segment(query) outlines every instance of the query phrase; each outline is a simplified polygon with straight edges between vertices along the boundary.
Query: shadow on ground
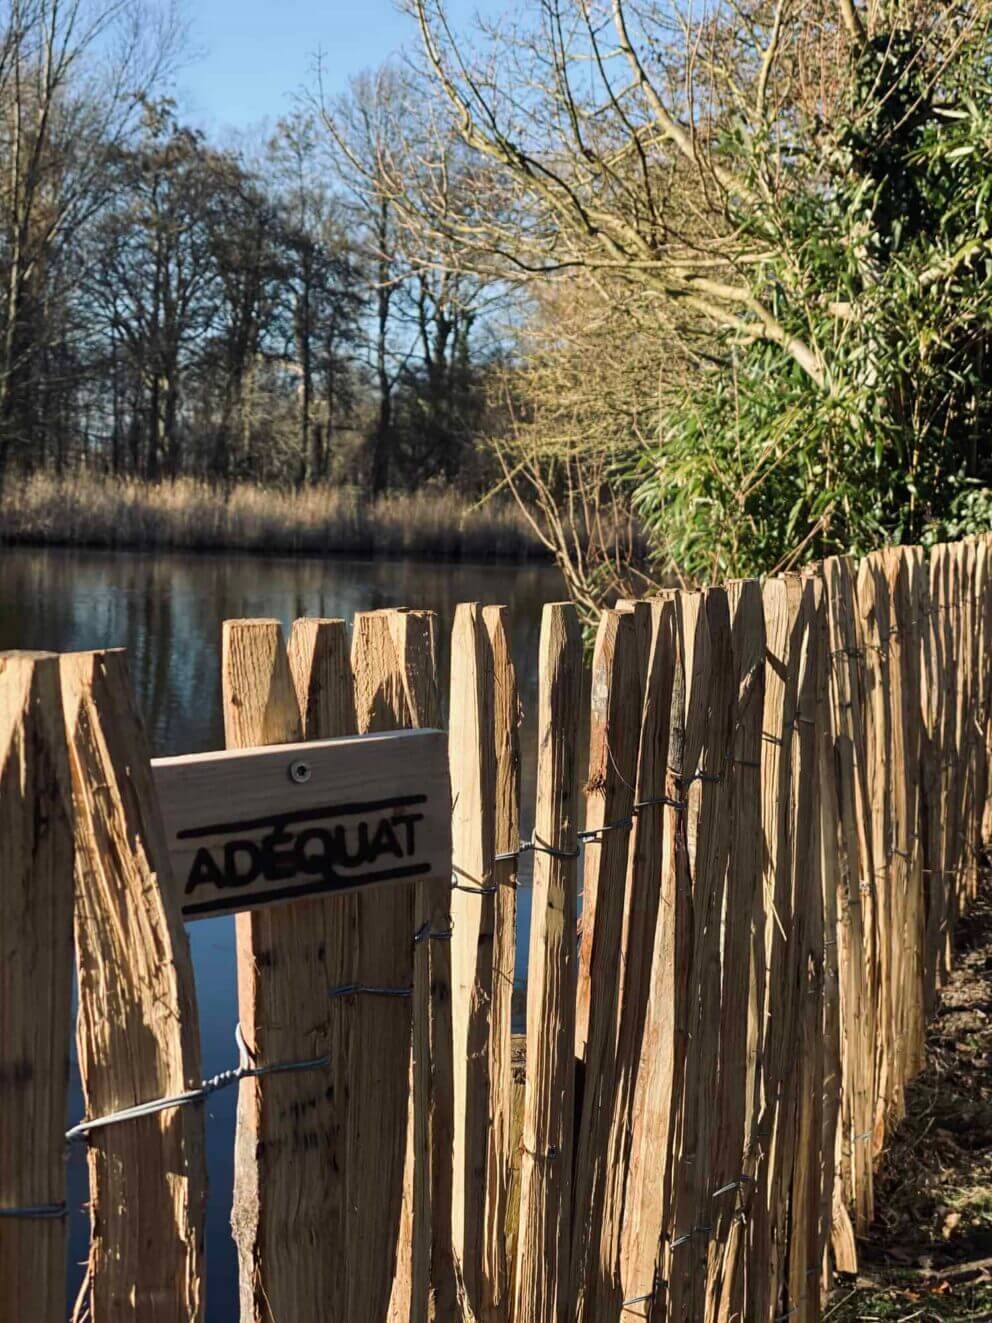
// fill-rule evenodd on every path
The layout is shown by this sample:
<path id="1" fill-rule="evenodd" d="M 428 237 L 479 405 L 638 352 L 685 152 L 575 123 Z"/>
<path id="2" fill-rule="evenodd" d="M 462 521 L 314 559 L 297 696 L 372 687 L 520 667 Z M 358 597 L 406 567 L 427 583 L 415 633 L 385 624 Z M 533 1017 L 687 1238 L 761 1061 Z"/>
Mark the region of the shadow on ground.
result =
<path id="1" fill-rule="evenodd" d="M 861 1268 L 857 1281 L 841 1282 L 822 1316 L 834 1323 L 851 1323 L 855 1320 L 992 1320 L 992 887 L 987 885 L 957 933 L 956 970 L 943 993 L 940 1010 L 929 1031 L 926 1069 L 906 1092 L 907 1116 L 891 1139 L 876 1182 L 876 1222 L 869 1237 L 859 1244 Z"/>

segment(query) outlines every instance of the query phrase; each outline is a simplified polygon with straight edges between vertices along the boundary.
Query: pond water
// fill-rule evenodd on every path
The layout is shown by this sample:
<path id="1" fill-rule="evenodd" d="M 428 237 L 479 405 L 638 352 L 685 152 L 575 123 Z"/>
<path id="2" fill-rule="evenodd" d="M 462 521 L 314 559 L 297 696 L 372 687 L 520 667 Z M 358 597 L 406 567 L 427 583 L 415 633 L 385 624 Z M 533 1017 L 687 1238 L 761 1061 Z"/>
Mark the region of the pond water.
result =
<path id="1" fill-rule="evenodd" d="M 449 627 L 458 601 L 507 604 L 522 707 L 522 833 L 529 834 L 533 822 L 537 659 L 542 604 L 565 596 L 561 577 L 552 566 L 440 564 L 406 561 L 317 560 L 247 556 L 111 553 L 61 549 L 7 548 L 0 550 L 0 650 L 14 648 L 68 651 L 121 646 L 127 648 L 132 679 L 155 756 L 223 748 L 219 666 L 221 622 L 228 617 L 276 617 L 288 628 L 299 615 L 352 618 L 357 611 L 393 606 L 429 608 L 439 612 L 442 678 L 447 676 Z M 236 1092 L 229 1090 L 212 1096 L 206 1112 L 210 1194 L 207 1222 L 207 1323 L 222 1323 L 236 1316 L 236 1262 L 229 1229 Z M 189 929 L 199 1000 L 204 1073 L 211 1076 L 235 1063 L 234 1029 L 237 1017 L 233 917 L 196 922 Z M 87 1238 L 85 1161 L 82 1146 L 75 1146 L 70 1163 L 70 1290 L 73 1294 L 81 1281 Z M 516 975 L 523 977 L 530 918 L 527 859 L 522 859 Z M 83 1115 L 78 1075 L 73 1063 L 70 1119 Z"/>

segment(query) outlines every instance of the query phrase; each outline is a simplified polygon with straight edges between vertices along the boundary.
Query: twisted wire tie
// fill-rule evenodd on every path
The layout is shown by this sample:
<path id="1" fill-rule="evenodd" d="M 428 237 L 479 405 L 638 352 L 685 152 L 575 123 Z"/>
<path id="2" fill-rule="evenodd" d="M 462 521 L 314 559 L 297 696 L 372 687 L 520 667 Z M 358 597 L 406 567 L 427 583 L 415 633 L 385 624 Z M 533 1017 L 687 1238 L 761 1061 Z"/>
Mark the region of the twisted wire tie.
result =
<path id="1" fill-rule="evenodd" d="M 712 1227 L 708 1226 L 697 1226 L 687 1233 L 675 1239 L 671 1242 L 671 1248 L 673 1249 L 692 1240 L 694 1236 L 701 1235 L 708 1238 L 712 1231 Z"/>
<path id="2" fill-rule="evenodd" d="M 447 930 L 433 930 L 428 919 L 414 935 L 414 945 L 430 940 L 449 941 L 453 939 L 453 919 L 448 915 L 449 926 Z"/>
<path id="3" fill-rule="evenodd" d="M 128 1107 L 104 1116 L 82 1121 L 68 1130 L 65 1137 L 67 1142 L 87 1137 L 91 1132 L 121 1121 L 143 1118 L 166 1110 L 204 1101 L 210 1095 L 238 1083 L 243 1079 L 326 1068 L 333 1064 L 330 1055 L 291 1062 L 256 1065 L 247 1046 L 239 1023 L 236 1027 L 235 1038 L 239 1055 L 238 1065 L 204 1080 L 198 1088 Z M 393 998 L 412 997 L 413 987 L 391 988 L 357 984 L 349 984 L 329 989 L 329 997 L 333 999 L 351 995 L 369 995 Z M 62 1213 L 44 1211 L 58 1206 L 39 1206 L 43 1211 L 27 1216 L 61 1217 Z M 0 1216 L 19 1216 L 19 1209 L 11 1212 L 0 1210 Z"/>

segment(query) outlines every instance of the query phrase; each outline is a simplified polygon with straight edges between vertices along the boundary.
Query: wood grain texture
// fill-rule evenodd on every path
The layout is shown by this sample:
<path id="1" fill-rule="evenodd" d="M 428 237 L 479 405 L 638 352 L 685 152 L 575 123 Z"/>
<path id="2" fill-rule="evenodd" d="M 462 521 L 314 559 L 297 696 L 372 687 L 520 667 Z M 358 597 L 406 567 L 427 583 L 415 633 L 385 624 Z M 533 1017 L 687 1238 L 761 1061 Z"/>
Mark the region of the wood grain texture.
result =
<path id="1" fill-rule="evenodd" d="M 425 1320 L 433 1288 L 442 1302 L 453 1299 L 453 1263 L 451 1255 L 451 1149 L 454 1125 L 451 1008 L 451 959 L 448 941 L 415 939 L 416 933 L 450 930 L 450 876 L 420 881 L 409 895 L 398 890 L 382 905 L 376 896 L 359 900 L 358 976 L 362 984 L 394 988 L 413 987 L 412 999 L 360 995 L 353 1004 L 355 1041 L 360 1045 L 349 1137 L 358 1183 L 354 1188 L 353 1261 L 349 1290 L 351 1317 Z M 436 618 L 432 612 L 388 610 L 361 614 L 355 617 L 352 656 L 359 732 L 437 726 L 439 717 Z M 379 1174 L 373 1187 L 367 1177 L 371 1169 Z"/>
<path id="2" fill-rule="evenodd" d="M 147 742 L 133 702 L 125 655 L 120 651 L 64 655 L 60 665 L 63 704 L 72 776 L 76 851 L 76 941 L 79 1000 L 77 1039 L 86 1115 L 91 1118 L 197 1087 L 202 1079 L 197 1011 L 188 943 L 168 879 L 169 859 L 151 774 Z M 89 1142 L 91 1222 L 87 1293 L 93 1323 L 139 1318 L 157 1323 L 200 1319 L 203 1306 L 204 1122 L 202 1106 L 185 1106 L 96 1130 Z"/>
<path id="3" fill-rule="evenodd" d="M 718 1083 L 711 1183 L 713 1194 L 706 1311 L 708 1317 L 738 1317 L 743 1306 L 744 1217 L 748 1214 L 757 1156 L 754 1147 L 758 1107 L 756 1058 L 749 1052 L 760 976 L 763 987 L 763 933 L 760 953 L 755 950 L 755 912 L 762 871 L 760 774 L 765 677 L 765 638 L 761 586 L 753 579 L 727 584 L 731 635 L 731 737 L 727 767 L 729 853 L 724 911 L 720 1004 Z"/>
<path id="4" fill-rule="evenodd" d="M 514 1147 L 514 1089 L 511 1064 L 511 1016 L 516 960 L 516 896 L 518 861 L 515 856 L 496 861 L 493 875 L 496 886 L 493 973 L 490 1019 L 490 1123 L 488 1153 L 487 1194 L 489 1209 L 485 1229 L 484 1261 L 494 1314 L 500 1318 L 507 1317 L 512 1306 L 512 1258 L 507 1236 Z M 506 607 L 489 605 L 482 612 L 491 650 L 494 685 L 493 709 L 496 757 L 495 853 L 508 854 L 515 850 L 520 838 L 520 763 L 519 730 L 521 715 L 516 675 L 510 649 Z"/>
<path id="5" fill-rule="evenodd" d="M 496 761 L 493 656 L 480 604 L 470 603 L 456 607 L 451 646 L 450 755 L 452 798 L 452 871 L 457 886 L 452 893 L 452 1006 L 454 1077 L 454 1155 L 452 1239 L 466 1316 L 492 1318 L 501 1285 L 487 1280 L 485 1257 L 486 1226 L 491 1213 L 488 1194 L 491 1054 L 490 1045 L 496 913 L 494 869 L 496 793 Z"/>
<path id="6" fill-rule="evenodd" d="M 581 1075 L 573 1193 L 570 1317 L 588 1317 L 588 1302 L 598 1294 L 597 1284 L 602 1273 L 600 1231 L 610 1177 L 609 1139 L 616 1081 L 616 1058 L 619 1023 L 629 849 L 633 824 L 644 680 L 640 642 L 633 612 L 602 612 L 592 660 L 590 746 L 585 831 L 603 833 L 586 841 L 584 864 L 584 892 L 596 896 L 594 914 L 583 909 L 582 944 L 587 969 L 586 1030 L 584 1042 L 577 1024 L 576 1058 Z"/>
<path id="7" fill-rule="evenodd" d="M 573 1131 L 576 886 L 577 802 L 579 777 L 577 735 L 581 689 L 582 645 L 579 620 L 572 604 L 548 604 L 543 611 L 539 663 L 537 795 L 534 840 L 544 848 L 535 855 L 527 1002 L 527 1060 L 521 1166 L 521 1197 L 515 1285 L 515 1323 L 556 1323 L 565 1309 L 569 1282 L 570 1206 Z"/>
<path id="8" fill-rule="evenodd" d="M 840 987 L 842 1090 L 840 1165 L 846 1201 L 854 1207 L 857 1231 L 865 1235 L 874 1215 L 872 1151 L 870 1141 L 874 1126 L 874 1057 L 876 1002 L 873 884 L 874 870 L 867 776 L 867 756 L 865 730 L 864 659 L 857 609 L 853 560 L 838 557 L 826 560 L 823 567 L 828 617 L 830 674 L 830 733 L 835 771 L 839 824 L 840 895 L 838 902 L 838 960 Z M 850 1269 L 853 1241 L 841 1217 L 834 1252 Z"/>
<path id="9" fill-rule="evenodd" d="M 58 658 L 51 653 L 0 653 L 0 1210 L 62 1204 L 65 1200 L 65 1132 L 69 1063 L 73 904 L 73 837 L 70 776 L 60 690 Z M 66 1221 L 0 1217 L 0 1299 L 6 1317 L 60 1323 L 65 1317 Z"/>
<path id="10" fill-rule="evenodd" d="M 349 1193 L 356 1179 L 346 1141 L 351 1088 L 351 1018 L 338 1013 L 325 995 L 309 1011 L 320 1026 L 323 1048 L 333 1065 L 320 1079 L 320 1121 L 323 1137 L 318 1178 L 322 1185 L 321 1232 L 313 1251 L 322 1255 L 322 1315 L 329 1323 L 347 1317 L 346 1291 L 349 1255 Z M 303 740 L 321 740 L 352 736 L 356 733 L 353 683 L 345 621 L 308 619 L 294 621 L 287 651 L 301 720 L 301 733 Z M 307 906 L 307 918 L 323 932 L 323 978 L 328 988 L 356 982 L 357 900 L 353 895 L 341 895 Z"/>
<path id="11" fill-rule="evenodd" d="M 715 1215 L 713 1170 L 721 1017 L 721 947 L 730 845 L 730 799 L 727 774 L 737 693 L 734 681 L 729 606 L 725 588 L 705 589 L 702 602 L 705 630 L 698 637 L 709 655 L 705 700 L 706 717 L 697 774 L 686 787 L 691 880 L 692 949 L 687 996 L 688 1021 L 686 1057 L 680 1122 L 674 1160 L 674 1202 L 668 1278 L 668 1318 L 693 1319 L 705 1317 L 709 1262 Z"/>
<path id="12" fill-rule="evenodd" d="M 662 1219 L 663 1185 L 656 1172 L 665 1169 L 675 1044 L 672 1018 L 674 1011 L 674 846 L 682 816 L 674 806 L 676 771 L 669 770 L 669 750 L 673 720 L 680 733 L 684 722 L 682 699 L 684 680 L 677 641 L 678 606 L 673 596 L 651 603 L 651 640 L 646 672 L 636 786 L 637 811 L 630 851 L 624 927 L 624 961 L 608 1143 L 607 1175 L 595 1263 L 595 1275 L 586 1287 L 586 1316 L 590 1319 L 618 1314 L 622 1300 L 650 1295 Z M 647 1316 L 647 1300 L 638 1307 L 640 1316 Z"/>

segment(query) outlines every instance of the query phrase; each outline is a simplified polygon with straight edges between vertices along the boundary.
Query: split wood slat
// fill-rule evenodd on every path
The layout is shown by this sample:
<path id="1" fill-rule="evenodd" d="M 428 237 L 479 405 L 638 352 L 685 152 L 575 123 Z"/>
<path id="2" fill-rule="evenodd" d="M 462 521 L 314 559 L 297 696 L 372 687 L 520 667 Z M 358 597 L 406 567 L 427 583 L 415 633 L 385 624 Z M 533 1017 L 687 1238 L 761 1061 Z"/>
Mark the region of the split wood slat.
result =
<path id="1" fill-rule="evenodd" d="M 340 1288 L 329 1272 L 334 1256 L 327 1250 L 327 1205 L 322 1168 L 333 1144 L 336 1113 L 326 1073 L 304 1071 L 247 1079 L 240 1084 L 235 1145 L 235 1180 L 232 1228 L 238 1251 L 242 1322 L 273 1323 L 282 1318 L 314 1319 L 323 1316 L 324 1300 L 334 1302 Z M 329 1022 L 338 1009 L 329 1005 L 326 960 L 330 900 L 319 899 L 237 914 L 236 924 L 240 1030 L 253 1060 L 261 1065 L 315 1058 L 327 1054 L 334 1036 Z M 299 703 L 280 623 L 275 620 L 225 620 L 222 637 L 222 687 L 226 745 L 230 749 L 297 742 L 302 736 Z"/>
<path id="2" fill-rule="evenodd" d="M 76 855 L 75 921 L 79 1007 L 76 1036 L 87 1118 L 94 1119 L 134 1105 L 195 1089 L 202 1079 L 196 1000 L 189 949 L 172 887 L 168 884 L 169 856 L 153 784 L 146 736 L 134 704 L 124 652 L 65 654 L 60 662 L 62 697 L 72 777 Z M 152 1323 L 188 1323 L 203 1316 L 203 1224 L 206 1190 L 203 1107 L 191 1104 L 94 1130 L 88 1143 L 91 1225 L 86 1287 L 88 1310 L 95 1322 L 139 1317 Z"/>
<path id="3" fill-rule="evenodd" d="M 357 940 L 357 896 L 345 894 L 307 905 L 303 916 L 319 935 L 323 947 L 322 978 L 325 987 L 315 989 L 318 1001 L 306 1008 L 305 1017 L 316 1027 L 314 1046 L 333 1063 L 319 1079 L 317 1124 L 321 1127 L 319 1160 L 300 1161 L 298 1177 L 304 1188 L 304 1197 L 319 1217 L 320 1237 L 316 1247 L 323 1259 L 320 1305 L 321 1316 L 330 1323 L 346 1318 L 349 1250 L 349 1189 L 362 1174 L 350 1172 L 351 1160 L 346 1141 L 351 1089 L 351 1019 L 339 1013 L 327 997 L 327 989 L 356 982 L 355 955 Z M 357 732 L 347 626 L 343 620 L 303 618 L 293 622 L 288 649 L 290 669 L 297 698 L 303 740 L 314 740 L 353 736 Z"/>
<path id="4" fill-rule="evenodd" d="M 789 1027 L 790 996 L 788 964 L 789 942 L 793 927 L 792 788 L 792 759 L 799 672 L 800 590 L 794 578 L 772 578 L 762 587 L 766 642 L 765 702 L 762 735 L 762 827 L 764 842 L 765 950 L 764 1033 L 761 1048 L 762 1076 L 762 1104 L 757 1127 L 757 1145 L 762 1157 L 756 1171 L 751 1216 L 748 1226 L 748 1275 L 745 1289 L 747 1317 L 768 1318 L 777 1312 L 777 1285 L 783 1256 L 779 1201 L 792 1066 Z"/>
<path id="5" fill-rule="evenodd" d="M 762 870 L 760 776 L 765 677 L 765 636 L 761 589 L 757 580 L 741 580 L 727 584 L 731 634 L 731 734 L 727 766 L 729 855 L 724 916 L 715 1140 L 712 1173 L 712 1231 L 709 1255 L 707 1317 L 739 1318 L 743 1305 L 743 1232 L 754 1176 L 753 1136 L 758 1111 L 754 1082 L 756 1062 L 748 1057 L 757 970 L 752 966 L 753 919 Z"/>
<path id="6" fill-rule="evenodd" d="M 584 1317 L 586 1299 L 599 1273 L 599 1233 L 609 1177 L 609 1135 L 614 1091 L 629 847 L 633 823 L 643 691 L 642 646 L 633 612 L 604 611 L 600 618 L 592 662 L 589 770 L 586 788 L 585 831 L 603 834 L 587 838 L 584 861 L 584 892 L 595 897 L 594 915 L 583 910 L 582 944 L 588 972 L 587 1025 L 585 1041 L 576 1040 L 577 1070 L 581 1073 L 573 1196 L 570 1315 Z"/>
<path id="7" fill-rule="evenodd" d="M 854 1207 L 858 1234 L 866 1234 L 874 1215 L 871 1139 L 874 1124 L 875 968 L 873 958 L 875 925 L 872 882 L 874 872 L 866 764 L 867 756 L 864 723 L 864 656 L 858 622 L 852 559 L 838 556 L 824 562 L 829 638 L 830 686 L 830 735 L 838 806 L 841 890 L 838 905 L 838 958 L 840 993 L 842 1089 L 840 1159 L 846 1201 Z M 856 1271 L 856 1260 L 843 1213 L 838 1214 L 834 1243 L 835 1257 L 845 1271 Z"/>
<path id="8" fill-rule="evenodd" d="M 512 1262 L 507 1232 L 513 1157 L 513 1082 L 511 1068 L 512 1001 L 516 969 L 516 896 L 518 860 L 514 853 L 520 839 L 520 762 L 519 729 L 521 716 L 516 674 L 510 648 L 506 607 L 489 605 L 482 610 L 491 652 L 494 683 L 493 709 L 496 761 L 495 822 L 495 853 L 509 856 L 494 863 L 493 878 L 496 887 L 493 950 L 493 981 L 490 1008 L 490 1116 L 487 1191 L 489 1210 L 485 1225 L 484 1270 L 489 1283 L 494 1313 L 500 1319 L 508 1317 L 512 1303 Z M 444 1317 L 436 1301 L 436 1319 Z"/>
<path id="9" fill-rule="evenodd" d="M 521 1197 L 515 1280 L 515 1323 L 556 1323 L 566 1308 L 569 1278 L 574 1081 L 574 1043 L 577 815 L 579 767 L 577 739 L 582 672 L 582 636 L 577 614 L 572 604 L 547 604 L 543 610 L 539 660 L 537 793 L 534 838 L 540 848 L 535 854 L 527 1002 L 527 1059 L 521 1164 Z"/>
<path id="10" fill-rule="evenodd" d="M 666 850 L 677 835 L 675 772 L 669 770 L 673 714 L 673 689 L 678 689 L 678 729 L 682 731 L 684 678 L 676 650 L 676 602 L 673 595 L 651 603 L 651 638 L 646 673 L 636 784 L 637 811 L 628 859 L 623 970 L 604 1194 L 595 1261 L 585 1287 L 585 1319 L 616 1316 L 624 1299 L 637 1299 L 639 1304 L 627 1308 L 636 1316 L 647 1317 L 662 1221 L 663 1185 L 656 1173 L 666 1170 L 674 1049 L 674 854 L 666 861 Z M 657 1144 L 659 1162 L 653 1166 L 637 1133 Z"/>
<path id="11" fill-rule="evenodd" d="M 451 1144 L 454 1128 L 450 950 L 446 940 L 414 940 L 416 933 L 450 931 L 450 878 L 419 881 L 414 890 L 392 889 L 389 895 L 359 898 L 357 976 L 361 985 L 413 990 L 412 998 L 361 995 L 343 999 L 353 1020 L 353 1042 L 358 1043 L 348 1141 L 357 1181 L 351 1195 L 354 1211 L 349 1305 L 351 1318 L 418 1320 L 427 1318 L 433 1273 L 439 1294 L 450 1301 L 453 1288 L 450 1246 L 451 1207 L 435 1206 L 435 1192 L 450 1191 Z M 439 725 L 436 616 L 428 611 L 383 610 L 356 614 L 351 652 L 359 733 Z"/>
<path id="12" fill-rule="evenodd" d="M 904 848 L 907 853 L 907 902 L 905 916 L 905 940 L 908 954 L 907 979 L 910 992 L 904 1005 L 903 1032 L 905 1036 L 907 1081 L 915 1078 L 924 1066 L 926 1015 L 924 980 L 925 909 L 924 842 L 924 802 L 923 785 L 926 735 L 923 717 L 925 694 L 923 632 L 928 596 L 928 577 L 922 548 L 912 547 L 903 550 L 896 623 L 904 635 L 901 657 L 903 674 L 903 703 L 906 757 L 907 799 Z"/>
<path id="13" fill-rule="evenodd" d="M 734 706 L 736 699 L 732 660 L 730 617 L 726 589 L 714 587 L 703 592 L 704 635 L 708 658 L 707 719 L 698 773 L 685 789 L 689 802 L 689 845 L 692 868 L 691 905 L 692 941 L 688 991 L 688 1025 L 683 1098 L 673 1176 L 675 1196 L 668 1282 L 669 1316 L 674 1319 L 704 1318 L 715 1207 L 713 1172 L 720 1033 L 722 931 L 730 845 L 728 775 Z"/>
<path id="14" fill-rule="evenodd" d="M 795 956 L 791 972 L 793 995 L 796 999 L 794 1039 L 796 1056 L 795 1120 L 791 1180 L 787 1193 L 783 1183 L 782 1200 L 788 1199 L 787 1306 L 801 1323 L 814 1323 L 820 1316 L 820 1290 L 823 1265 L 820 1250 L 820 1227 L 823 1125 L 823 970 L 824 948 L 823 887 L 820 869 L 818 786 L 821 705 L 823 584 L 818 575 L 801 578 L 803 635 L 794 737 L 793 796 L 795 829 L 793 931 L 791 935 Z"/>
<path id="15" fill-rule="evenodd" d="M 65 1204 L 65 1133 L 69 1064 L 73 906 L 73 836 L 70 775 L 60 689 L 58 658 L 53 653 L 0 653 L 0 1029 L 0 1081 L 4 1082 L 0 1110 L 0 1295 L 6 1316 L 45 1323 L 62 1323 L 66 1315 L 66 1218 L 3 1216 L 13 1210 Z"/>
<path id="16" fill-rule="evenodd" d="M 492 651 L 480 604 L 470 603 L 457 606 L 452 633 L 449 755 L 452 791 L 452 862 L 454 889 L 451 895 L 452 937 L 451 945 L 454 1078 L 454 1157 L 452 1243 L 466 1315 L 480 1319 L 494 1316 L 494 1293 L 486 1277 L 484 1251 L 488 1216 L 489 1134 L 491 1087 L 490 1016 L 493 990 L 496 901 L 494 873 L 496 796 L 495 694 Z"/>

